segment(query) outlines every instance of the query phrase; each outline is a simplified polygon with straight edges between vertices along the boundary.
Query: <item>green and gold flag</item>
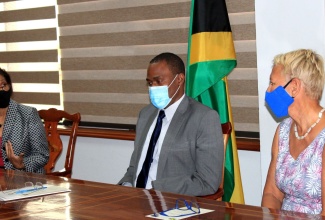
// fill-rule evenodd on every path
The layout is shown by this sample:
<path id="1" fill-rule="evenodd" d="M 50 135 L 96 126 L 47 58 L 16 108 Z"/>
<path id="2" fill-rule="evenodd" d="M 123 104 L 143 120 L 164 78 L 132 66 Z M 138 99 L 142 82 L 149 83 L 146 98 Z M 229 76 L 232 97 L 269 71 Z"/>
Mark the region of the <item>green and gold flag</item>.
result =
<path id="1" fill-rule="evenodd" d="M 236 57 L 230 24 L 227 10 L 225 0 L 192 0 L 189 31 L 187 68 L 186 81 L 186 94 L 215 110 L 219 113 L 221 122 L 222 123 L 230 121 L 234 127 L 230 103 L 226 76 L 230 73 L 237 64 Z M 223 201 L 227 201 L 244 204 L 244 198 L 241 180 L 238 157 L 235 135 L 233 128 L 229 142 L 225 153 L 224 182 L 224 192 Z"/>

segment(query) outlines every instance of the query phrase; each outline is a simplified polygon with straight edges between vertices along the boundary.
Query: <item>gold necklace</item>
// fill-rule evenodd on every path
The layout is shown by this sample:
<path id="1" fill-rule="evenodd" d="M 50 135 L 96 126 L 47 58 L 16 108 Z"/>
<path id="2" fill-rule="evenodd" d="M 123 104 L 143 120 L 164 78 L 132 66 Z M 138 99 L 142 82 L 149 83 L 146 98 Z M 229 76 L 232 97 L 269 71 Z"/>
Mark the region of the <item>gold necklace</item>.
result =
<path id="1" fill-rule="evenodd" d="M 294 128 L 295 136 L 298 140 L 302 140 L 303 139 L 309 134 L 312 129 L 313 128 L 317 125 L 322 117 L 322 115 L 325 110 L 324 108 L 319 112 L 318 117 L 318 118 L 315 123 L 311 125 L 311 126 L 303 136 L 299 136 L 297 129 L 297 126 L 295 122 Z"/>

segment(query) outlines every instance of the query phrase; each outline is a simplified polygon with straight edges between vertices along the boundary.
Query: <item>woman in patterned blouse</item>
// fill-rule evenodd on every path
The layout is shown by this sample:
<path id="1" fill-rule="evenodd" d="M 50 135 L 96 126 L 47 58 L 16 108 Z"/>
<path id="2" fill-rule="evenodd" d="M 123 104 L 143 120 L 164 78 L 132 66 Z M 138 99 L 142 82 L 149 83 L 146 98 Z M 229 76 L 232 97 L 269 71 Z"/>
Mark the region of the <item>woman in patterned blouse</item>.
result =
<path id="1" fill-rule="evenodd" d="M 8 73 L 4 70 L 0 68 L 0 142 L 1 146 L 0 153 L 0 167 L 7 169 L 12 169 L 23 170 L 27 172 L 44 173 L 44 166 L 47 164 L 49 156 L 49 150 L 44 127 L 36 109 L 18 103 L 10 98 L 13 92 L 11 79 Z"/>

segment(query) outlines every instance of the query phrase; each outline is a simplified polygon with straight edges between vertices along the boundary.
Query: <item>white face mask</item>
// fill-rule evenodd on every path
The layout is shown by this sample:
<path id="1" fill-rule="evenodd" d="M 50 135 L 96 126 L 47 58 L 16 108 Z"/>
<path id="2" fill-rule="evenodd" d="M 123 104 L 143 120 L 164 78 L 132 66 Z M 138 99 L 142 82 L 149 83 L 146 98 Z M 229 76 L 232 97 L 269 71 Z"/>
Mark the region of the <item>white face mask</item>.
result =
<path id="1" fill-rule="evenodd" d="M 151 102 L 156 108 L 160 109 L 164 109 L 171 101 L 178 91 L 180 87 L 180 85 L 177 90 L 171 98 L 169 98 L 168 91 L 169 86 L 174 82 L 178 74 L 174 77 L 174 78 L 172 82 L 167 86 L 168 85 L 160 86 L 155 86 L 149 87 L 149 95 Z"/>

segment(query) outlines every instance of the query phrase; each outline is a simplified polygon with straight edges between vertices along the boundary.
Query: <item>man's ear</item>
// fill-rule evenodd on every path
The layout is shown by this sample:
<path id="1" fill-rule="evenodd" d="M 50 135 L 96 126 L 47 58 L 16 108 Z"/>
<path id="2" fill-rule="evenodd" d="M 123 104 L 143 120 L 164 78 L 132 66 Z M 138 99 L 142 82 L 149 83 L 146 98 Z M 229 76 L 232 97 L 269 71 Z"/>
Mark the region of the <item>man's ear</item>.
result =
<path id="1" fill-rule="evenodd" d="M 184 73 L 180 73 L 179 75 L 178 73 L 177 81 L 179 85 L 181 85 L 185 83 L 185 74 Z"/>

